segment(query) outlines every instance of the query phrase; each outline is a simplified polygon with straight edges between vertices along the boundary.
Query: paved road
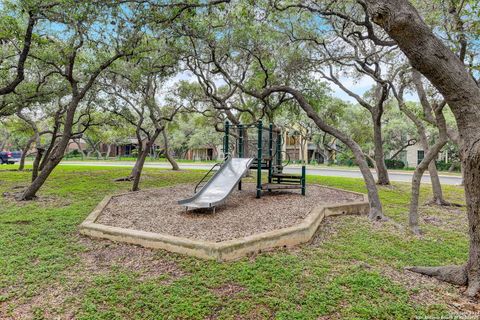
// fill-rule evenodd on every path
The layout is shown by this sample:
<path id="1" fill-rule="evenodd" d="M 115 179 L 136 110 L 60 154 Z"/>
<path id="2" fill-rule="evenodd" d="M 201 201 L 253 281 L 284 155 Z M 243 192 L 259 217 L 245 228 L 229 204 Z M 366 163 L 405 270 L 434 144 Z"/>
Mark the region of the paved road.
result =
<path id="1" fill-rule="evenodd" d="M 307 167 L 307 174 L 312 175 L 334 176 L 339 177 L 362 178 L 360 171 L 355 169 L 337 169 L 321 167 Z M 88 161 L 77 162 L 75 161 L 65 161 L 60 164 L 63 165 L 74 165 L 97 166 L 108 166 L 129 167 L 133 166 L 133 162 L 120 161 L 116 162 Z M 389 174 L 391 181 L 407 182 L 411 182 L 412 176 L 412 172 L 404 172 L 392 171 Z M 460 185 L 461 183 L 461 177 L 452 175 L 440 175 L 441 184 Z M 180 169 L 196 169 L 207 170 L 211 168 L 213 164 L 195 164 L 179 163 Z M 145 167 L 154 168 L 170 168 L 170 165 L 166 163 L 149 163 L 145 163 Z M 294 173 L 301 174 L 301 167 L 289 166 L 284 169 L 284 173 Z M 428 174 L 423 174 L 422 183 L 430 183 L 430 178 Z M 375 171 L 371 172 L 376 176 Z"/>

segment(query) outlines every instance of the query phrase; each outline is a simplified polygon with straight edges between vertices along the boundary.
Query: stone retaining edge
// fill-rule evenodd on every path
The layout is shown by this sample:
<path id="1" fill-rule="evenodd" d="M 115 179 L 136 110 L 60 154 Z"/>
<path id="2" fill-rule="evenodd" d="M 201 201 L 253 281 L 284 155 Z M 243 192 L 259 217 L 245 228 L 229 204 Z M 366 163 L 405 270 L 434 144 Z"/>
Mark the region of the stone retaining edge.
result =
<path id="1" fill-rule="evenodd" d="M 367 196 L 364 194 L 328 187 L 327 188 L 363 195 L 364 201 L 332 205 L 318 206 L 314 208 L 302 223 L 289 227 L 230 240 L 219 242 L 196 240 L 159 233 L 103 225 L 95 222 L 103 209 L 109 202 L 113 196 L 106 196 L 89 215 L 79 227 L 80 233 L 89 236 L 134 244 L 149 248 L 160 249 L 204 259 L 222 261 L 228 261 L 237 259 L 252 253 L 257 253 L 269 249 L 281 247 L 289 247 L 310 241 L 325 217 L 349 214 L 368 214 L 370 208 Z"/>

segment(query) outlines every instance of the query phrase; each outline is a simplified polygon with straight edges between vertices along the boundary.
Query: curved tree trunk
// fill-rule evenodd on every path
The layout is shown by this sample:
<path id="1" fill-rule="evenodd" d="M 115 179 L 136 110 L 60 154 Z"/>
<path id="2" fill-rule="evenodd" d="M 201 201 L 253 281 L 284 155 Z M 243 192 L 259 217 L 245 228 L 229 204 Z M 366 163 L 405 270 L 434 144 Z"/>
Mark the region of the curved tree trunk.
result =
<path id="1" fill-rule="evenodd" d="M 172 170 L 176 171 L 180 170 L 180 169 L 177 163 L 174 158 L 170 153 L 170 150 L 168 142 L 168 137 L 165 129 L 164 131 L 163 129 L 162 133 L 164 140 L 164 145 L 165 155 L 167 159 L 171 165 L 172 166 Z"/>
<path id="2" fill-rule="evenodd" d="M 156 129 L 154 133 L 150 139 L 147 142 L 141 153 L 138 157 L 134 168 L 135 172 L 132 169 L 132 173 L 134 173 L 133 179 L 132 191 L 137 191 L 139 190 L 139 186 L 141 175 L 144 165 L 146 159 L 152 146 L 160 133 L 163 129 L 162 130 L 158 129 Z"/>
<path id="3" fill-rule="evenodd" d="M 37 192 L 43 185 L 49 176 L 55 168 L 60 162 L 63 157 L 63 153 L 66 147 L 62 150 L 58 151 L 59 149 L 55 150 L 51 155 L 46 163 L 46 164 L 39 174 L 35 178 L 30 185 L 24 192 L 20 197 L 19 200 L 30 200 L 36 197 Z"/>
<path id="4" fill-rule="evenodd" d="M 137 137 L 138 143 L 138 154 L 134 165 L 131 171 L 129 178 L 130 180 L 134 180 L 134 178 L 137 174 L 139 170 L 140 164 L 140 156 L 143 152 L 144 148 L 143 141 L 140 137 Z"/>
<path id="5" fill-rule="evenodd" d="M 443 193 L 439 177 L 437 168 L 435 162 L 435 161 L 436 156 L 430 163 L 428 167 L 428 169 L 432 185 L 432 189 L 433 195 L 432 203 L 439 205 L 443 205 L 447 204 L 443 197 Z"/>
<path id="6" fill-rule="evenodd" d="M 49 145 L 47 149 L 44 153 L 38 168 L 40 169 L 38 170 L 42 170 L 46 164 L 47 161 L 55 145 L 57 140 L 57 136 L 58 130 L 55 128 L 52 135 L 52 138 Z"/>
<path id="7" fill-rule="evenodd" d="M 137 161 L 135 165 L 134 170 L 132 170 L 132 178 L 133 180 L 132 191 L 137 191 L 139 190 L 139 186 L 141 175 L 145 161 L 148 155 L 148 148 L 145 148 L 139 156 L 138 155 Z"/>
<path id="8" fill-rule="evenodd" d="M 443 105 L 436 106 L 435 110 L 429 106 L 430 118 L 429 122 L 438 126 L 439 132 L 439 137 L 436 142 L 431 148 L 429 145 L 425 127 L 423 122 L 410 110 L 406 106 L 403 98 L 405 86 L 404 79 L 402 74 L 402 83 L 397 92 L 394 88 L 393 90 L 398 102 L 399 109 L 412 121 L 416 128 L 423 148 L 426 153 L 425 157 L 416 168 L 412 180 L 411 200 L 409 214 L 409 226 L 412 232 L 416 234 L 420 234 L 418 213 L 419 197 L 421 181 L 424 172 L 428 167 L 432 183 L 433 197 L 433 201 L 444 203 L 442 190 L 436 168 L 435 161 L 441 149 L 446 143 L 448 138 L 446 122 L 443 113 Z M 434 112 L 435 118 L 430 114 Z M 418 94 L 422 100 L 422 95 Z"/>
<path id="9" fill-rule="evenodd" d="M 165 155 L 167 159 L 171 165 L 172 166 L 172 170 L 176 171 L 180 170 L 178 164 L 174 158 L 170 153 L 169 149 L 165 149 Z"/>
<path id="10" fill-rule="evenodd" d="M 43 154 L 45 150 L 42 148 L 38 148 L 37 146 L 37 151 L 32 167 L 32 173 L 31 180 L 32 182 L 37 178 L 39 170 L 40 162 L 42 158 Z"/>
<path id="11" fill-rule="evenodd" d="M 412 186 L 410 207 L 409 218 L 409 226 L 413 233 L 418 234 L 420 233 L 419 226 L 418 210 L 419 202 L 419 196 L 422 176 L 425 171 L 433 161 L 442 147 L 446 144 L 447 140 L 446 137 L 440 137 L 434 146 L 430 148 L 425 157 L 421 162 L 416 168 L 412 178 Z"/>
<path id="12" fill-rule="evenodd" d="M 106 160 L 110 157 L 111 149 L 111 144 L 108 144 L 107 146 L 107 150 L 105 156 L 105 160 Z"/>
<path id="13" fill-rule="evenodd" d="M 80 142 L 76 139 L 74 141 L 77 146 L 78 150 L 79 150 L 81 155 L 81 159 L 84 160 L 85 154 Z"/>
<path id="14" fill-rule="evenodd" d="M 378 177 L 376 182 L 380 185 L 389 185 L 390 183 L 388 173 L 385 162 L 382 136 L 381 127 L 381 123 L 379 118 L 375 116 L 372 116 L 373 123 L 374 139 L 374 153 L 375 167 Z"/>
<path id="15" fill-rule="evenodd" d="M 443 193 L 435 161 L 437 158 L 439 153 L 447 141 L 447 137 L 445 133 L 443 139 L 445 142 L 440 149 L 435 149 L 439 151 L 434 154 L 432 159 L 428 165 L 428 169 L 432 186 L 432 190 L 433 196 L 431 203 L 442 205 L 446 205 L 447 203 L 443 197 Z M 431 148 L 428 144 L 428 140 L 425 131 L 420 128 L 418 128 L 419 133 L 422 146 L 425 152 L 429 152 Z"/>
<path id="16" fill-rule="evenodd" d="M 36 194 L 43 185 L 49 176 L 62 159 L 69 142 L 72 135 L 72 128 L 74 120 L 75 112 L 80 101 L 78 98 L 71 101 L 66 113 L 64 125 L 64 130 L 60 139 L 53 148 L 54 139 L 52 139 L 49 150 L 51 150 L 49 155 L 44 157 L 42 163 L 44 166 L 40 168 L 41 172 L 35 177 L 30 185 L 18 198 L 20 200 L 30 200 L 36 197 Z M 35 176 L 32 172 L 32 178 Z"/>
<path id="17" fill-rule="evenodd" d="M 396 42 L 399 47 L 409 59 L 413 67 L 422 73 L 439 91 L 443 95 L 455 116 L 462 141 L 465 193 L 469 226 L 470 244 L 468 261 L 464 270 L 459 266 L 454 274 L 456 278 L 465 273 L 468 286 L 466 294 L 473 297 L 480 291 L 480 178 L 480 131 L 478 127 L 480 120 L 480 88 L 465 67 L 464 63 L 445 45 L 433 34 L 431 30 L 424 22 L 414 7 L 407 0 L 366 0 L 368 11 L 373 18 L 374 22 L 381 26 Z M 447 281 L 453 281 L 453 276 L 440 279 Z"/>
<path id="18" fill-rule="evenodd" d="M 143 141 L 139 133 L 138 127 L 137 129 L 137 135 L 138 151 L 138 155 L 135 161 L 135 163 L 130 173 L 127 177 L 123 177 L 114 179 L 115 182 L 124 181 L 133 181 L 138 174 L 140 166 L 140 157 L 143 152 L 144 148 L 143 147 Z"/>
<path id="19" fill-rule="evenodd" d="M 36 139 L 36 136 L 32 136 L 27 142 L 25 146 L 22 150 L 22 155 L 19 163 L 19 167 L 18 169 L 19 171 L 23 171 L 24 169 L 26 156 L 32 144 Z"/>

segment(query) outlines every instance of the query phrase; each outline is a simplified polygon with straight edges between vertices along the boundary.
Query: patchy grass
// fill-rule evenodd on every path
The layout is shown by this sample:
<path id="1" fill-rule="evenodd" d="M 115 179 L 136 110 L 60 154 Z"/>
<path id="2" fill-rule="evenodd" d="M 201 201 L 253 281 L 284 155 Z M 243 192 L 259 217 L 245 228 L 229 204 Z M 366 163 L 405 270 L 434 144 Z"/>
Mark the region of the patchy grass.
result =
<path id="1" fill-rule="evenodd" d="M 422 225 L 425 235 L 421 238 L 410 235 L 405 229 L 409 198 L 409 185 L 396 183 L 380 190 L 386 214 L 393 220 L 385 223 L 373 223 L 361 215 L 326 219 L 312 243 L 289 250 L 277 250 L 229 263 L 217 263 L 139 247 L 80 236 L 76 228 L 106 194 L 126 191 L 130 186 L 129 182 L 111 182 L 114 178 L 125 176 L 130 169 L 118 167 L 61 166 L 57 169 L 41 192 L 37 201 L 18 203 L 9 196 L 0 199 L 0 318 L 48 319 L 53 318 L 102 319 L 229 319 L 233 318 L 254 319 L 272 318 L 283 319 L 408 319 L 423 315 L 443 315 L 456 312 L 477 311 L 475 305 L 462 297 L 459 288 L 402 270 L 407 265 L 459 264 L 466 261 L 468 246 L 464 208 L 421 207 Z M 171 171 L 147 168 L 141 185 L 143 189 L 196 181 L 203 175 L 202 171 Z M 0 193 L 19 191 L 13 187 L 28 185 L 29 172 L 0 171 Z M 309 182 L 365 193 L 362 180 L 328 177 L 309 177 Z M 457 186 L 444 186 L 447 201 L 463 203 L 463 191 Z M 429 188 L 422 187 L 422 202 L 428 201 Z"/>

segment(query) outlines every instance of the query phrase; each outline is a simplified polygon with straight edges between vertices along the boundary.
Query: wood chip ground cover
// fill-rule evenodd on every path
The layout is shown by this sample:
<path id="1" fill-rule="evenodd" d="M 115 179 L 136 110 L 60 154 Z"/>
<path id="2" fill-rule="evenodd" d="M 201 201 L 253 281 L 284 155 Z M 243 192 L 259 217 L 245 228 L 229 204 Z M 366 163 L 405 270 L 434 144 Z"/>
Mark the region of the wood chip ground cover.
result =
<path id="1" fill-rule="evenodd" d="M 306 196 L 300 195 L 298 191 L 272 192 L 267 192 L 259 199 L 255 199 L 255 184 L 245 183 L 241 191 L 237 190 L 233 191 L 224 204 L 218 206 L 214 214 L 212 209 L 191 210 L 186 212 L 183 206 L 178 205 L 177 201 L 191 196 L 194 187 L 190 185 L 183 185 L 158 189 L 141 191 L 113 197 L 103 210 L 96 222 L 105 225 L 166 234 L 199 240 L 222 241 L 233 239 L 292 226 L 301 223 L 314 207 L 324 204 L 337 204 L 363 200 L 361 195 L 309 184 Z"/>

